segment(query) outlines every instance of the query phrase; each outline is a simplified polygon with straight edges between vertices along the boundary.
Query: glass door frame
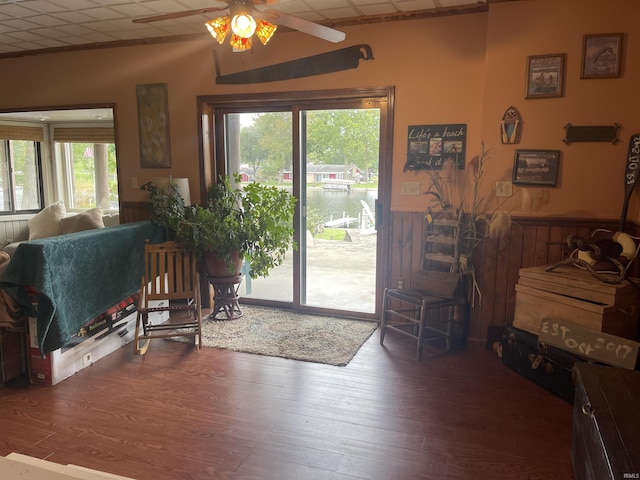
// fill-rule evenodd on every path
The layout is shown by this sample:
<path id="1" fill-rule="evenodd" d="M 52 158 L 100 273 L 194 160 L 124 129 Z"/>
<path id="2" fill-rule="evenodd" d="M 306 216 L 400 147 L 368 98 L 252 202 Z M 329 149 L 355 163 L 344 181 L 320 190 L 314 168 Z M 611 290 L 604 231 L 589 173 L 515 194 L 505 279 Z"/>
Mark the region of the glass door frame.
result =
<path id="1" fill-rule="evenodd" d="M 301 111 L 311 109 L 354 108 L 380 108 L 380 148 L 378 186 L 378 198 L 375 211 L 377 234 L 375 314 L 364 313 L 357 315 L 362 318 L 377 319 L 381 308 L 382 294 L 390 271 L 389 258 L 391 185 L 394 119 L 394 87 L 366 88 L 330 90 L 201 96 L 197 97 L 199 134 L 201 197 L 205 196 L 207 187 L 221 175 L 226 175 L 226 152 L 224 115 L 231 113 L 248 113 L 260 110 L 268 112 L 291 111 L 296 119 Z M 320 308 L 300 305 L 299 288 L 294 288 L 293 304 L 286 302 L 275 302 L 276 306 L 303 311 L 340 315 L 341 311 L 330 308 Z M 297 169 L 300 164 L 299 142 L 293 140 L 300 137 L 300 124 L 295 120 L 292 124 L 293 168 Z M 297 199 L 303 193 L 299 175 L 294 174 L 293 192 Z M 301 246 L 300 211 L 296 206 L 296 229 L 295 241 Z M 300 267 L 294 270 L 294 285 L 300 285 Z M 299 266 L 300 252 L 294 250 L 294 262 Z M 208 299 L 203 299 L 205 307 Z M 267 305 L 271 302 L 260 302 Z"/>

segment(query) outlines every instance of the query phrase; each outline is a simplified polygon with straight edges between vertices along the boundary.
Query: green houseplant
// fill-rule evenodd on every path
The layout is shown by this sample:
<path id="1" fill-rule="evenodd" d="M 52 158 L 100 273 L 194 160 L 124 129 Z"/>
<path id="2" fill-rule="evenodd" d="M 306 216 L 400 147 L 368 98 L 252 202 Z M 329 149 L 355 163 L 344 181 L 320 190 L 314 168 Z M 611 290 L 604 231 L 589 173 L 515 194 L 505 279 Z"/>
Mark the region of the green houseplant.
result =
<path id="1" fill-rule="evenodd" d="M 281 264 L 289 247 L 295 244 L 293 240 L 293 217 L 296 199 L 287 191 L 276 187 L 252 182 L 240 188 L 240 178 L 235 176 L 233 185 L 227 176 L 208 188 L 206 203 L 186 206 L 175 183 L 170 180 L 164 187 L 158 187 L 149 182 L 140 188 L 149 192 L 149 203 L 152 221 L 167 228 L 170 238 L 195 251 L 209 269 L 217 262 L 227 266 L 227 276 L 237 275 L 242 261 L 247 262 L 249 275 L 253 278 L 268 276 L 270 269 Z M 209 271 L 210 276 L 223 276 Z"/>

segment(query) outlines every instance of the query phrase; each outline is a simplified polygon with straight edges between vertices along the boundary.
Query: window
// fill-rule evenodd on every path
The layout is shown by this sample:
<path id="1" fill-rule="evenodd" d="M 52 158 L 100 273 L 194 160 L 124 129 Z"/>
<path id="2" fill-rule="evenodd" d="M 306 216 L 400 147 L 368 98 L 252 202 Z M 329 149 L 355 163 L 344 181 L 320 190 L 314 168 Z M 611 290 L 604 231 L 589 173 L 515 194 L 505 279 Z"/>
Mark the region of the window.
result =
<path id="1" fill-rule="evenodd" d="M 106 210 L 117 211 L 119 206 L 114 119 L 114 108 L 110 105 L 69 109 L 29 110 L 22 111 L 0 112 L 0 215 L 8 213 L 36 213 L 48 204 L 62 200 L 68 210 L 83 210 L 99 206 Z"/>
<path id="2" fill-rule="evenodd" d="M 0 126 L 0 213 L 21 213 L 39 211 L 42 207 L 41 141 L 43 137 L 42 129 L 26 127 Z"/>
<path id="3" fill-rule="evenodd" d="M 55 142 L 55 155 L 62 165 L 64 173 L 64 181 L 66 196 L 65 204 L 72 209 L 87 209 L 100 206 L 104 209 L 118 209 L 117 173 L 116 164 L 115 143 L 60 142 Z"/>
<path id="4" fill-rule="evenodd" d="M 93 127 L 69 128 L 56 126 L 53 130 L 54 154 L 59 183 L 64 196 L 65 203 L 69 209 L 87 209 L 99 206 L 106 210 L 118 210 L 118 195 L 117 166 L 113 127 Z"/>

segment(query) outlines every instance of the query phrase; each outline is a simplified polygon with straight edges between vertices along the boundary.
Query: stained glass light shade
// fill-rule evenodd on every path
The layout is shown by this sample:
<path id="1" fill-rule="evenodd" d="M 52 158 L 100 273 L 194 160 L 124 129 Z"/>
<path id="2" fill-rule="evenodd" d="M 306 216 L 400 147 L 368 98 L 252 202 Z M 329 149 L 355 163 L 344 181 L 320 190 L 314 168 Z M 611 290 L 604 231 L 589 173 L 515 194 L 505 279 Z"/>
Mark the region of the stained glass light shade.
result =
<path id="1" fill-rule="evenodd" d="M 270 23 L 264 20 L 258 20 L 256 30 L 255 32 L 258 37 L 264 46 L 269 41 L 275 32 L 277 28 L 277 26 Z"/>
<path id="2" fill-rule="evenodd" d="M 239 36 L 233 33 L 230 40 L 230 44 L 234 51 L 244 51 L 250 49 L 252 45 L 252 41 L 251 37 L 245 38 Z"/>
<path id="3" fill-rule="evenodd" d="M 231 21 L 229 16 L 223 16 L 210 21 L 205 24 L 207 28 L 213 37 L 217 40 L 219 44 L 223 43 L 230 29 Z"/>

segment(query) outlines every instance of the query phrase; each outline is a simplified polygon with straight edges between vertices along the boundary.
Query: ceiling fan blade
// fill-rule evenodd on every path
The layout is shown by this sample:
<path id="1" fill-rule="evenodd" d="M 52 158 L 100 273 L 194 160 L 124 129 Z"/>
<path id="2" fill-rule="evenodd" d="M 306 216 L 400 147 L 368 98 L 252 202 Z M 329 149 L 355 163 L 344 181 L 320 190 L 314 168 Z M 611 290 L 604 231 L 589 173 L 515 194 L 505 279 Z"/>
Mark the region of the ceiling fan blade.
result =
<path id="1" fill-rule="evenodd" d="M 171 13 L 148 17 L 133 19 L 132 22 L 135 23 L 148 23 L 179 18 L 201 14 L 205 14 L 225 10 L 229 7 L 212 7 L 210 8 L 204 8 Z"/>
<path id="2" fill-rule="evenodd" d="M 346 33 L 313 22 L 272 9 L 268 9 L 261 12 L 265 19 L 279 26 L 284 26 L 331 42 L 336 43 L 343 41 L 346 37 Z"/>

